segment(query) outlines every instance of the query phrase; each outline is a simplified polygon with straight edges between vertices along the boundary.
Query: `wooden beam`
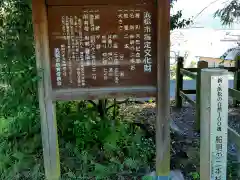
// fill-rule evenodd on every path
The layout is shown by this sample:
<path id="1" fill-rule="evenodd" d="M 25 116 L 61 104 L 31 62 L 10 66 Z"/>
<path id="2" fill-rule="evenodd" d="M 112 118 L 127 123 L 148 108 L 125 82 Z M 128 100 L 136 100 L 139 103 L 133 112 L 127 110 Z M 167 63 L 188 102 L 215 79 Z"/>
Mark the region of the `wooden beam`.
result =
<path id="1" fill-rule="evenodd" d="M 236 100 L 240 101 L 240 91 L 239 91 L 235 89 L 229 88 L 229 96 L 230 96 L 235 100 Z"/>
<path id="2" fill-rule="evenodd" d="M 193 100 L 191 98 L 181 91 L 180 94 L 180 95 L 183 99 L 189 103 L 194 107 L 196 106 L 196 102 Z"/>
<path id="3" fill-rule="evenodd" d="M 180 73 L 185 76 L 187 76 L 193 79 L 196 79 L 197 77 L 197 73 L 191 72 L 187 70 L 184 69 L 180 69 Z"/>
<path id="4" fill-rule="evenodd" d="M 192 89 L 188 90 L 183 90 L 181 91 L 185 94 L 196 94 L 196 90 Z"/>
<path id="5" fill-rule="evenodd" d="M 158 23 L 157 30 L 157 109 L 156 132 L 156 171 L 157 179 L 161 180 L 165 180 L 169 179 L 170 171 L 170 96 L 169 92 L 170 84 L 170 64 L 169 60 L 170 54 L 170 4 L 168 0 L 157 0 L 157 19 Z"/>
<path id="6" fill-rule="evenodd" d="M 235 67 L 225 67 L 223 68 L 231 72 L 236 72 L 237 70 L 237 68 Z"/>
<path id="7" fill-rule="evenodd" d="M 183 68 L 186 70 L 192 72 L 197 72 L 198 70 L 198 68 Z"/>
<path id="8" fill-rule="evenodd" d="M 60 180 L 60 169 L 59 150 L 58 143 L 56 122 L 55 113 L 55 108 L 52 101 L 51 96 L 52 90 L 51 85 L 50 62 L 49 64 L 50 59 L 49 52 L 48 27 L 45 0 L 33 0 L 32 5 L 33 21 L 35 41 L 36 59 L 38 74 L 41 78 L 38 84 L 39 108 L 40 108 L 41 122 L 42 139 L 43 149 L 44 163 L 46 179 L 49 180 Z"/>

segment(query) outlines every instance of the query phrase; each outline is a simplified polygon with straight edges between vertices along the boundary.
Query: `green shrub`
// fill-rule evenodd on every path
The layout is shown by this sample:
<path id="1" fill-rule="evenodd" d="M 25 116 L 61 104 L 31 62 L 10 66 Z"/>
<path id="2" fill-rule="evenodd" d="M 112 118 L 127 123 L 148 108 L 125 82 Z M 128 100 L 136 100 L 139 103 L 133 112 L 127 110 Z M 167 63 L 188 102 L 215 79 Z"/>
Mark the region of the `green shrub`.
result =
<path id="1" fill-rule="evenodd" d="M 123 121 L 119 118 L 114 122 L 116 122 L 113 126 L 111 115 L 103 119 L 100 118 L 97 111 L 91 106 L 85 109 L 81 109 L 81 113 L 75 108 L 78 106 L 71 106 L 74 104 L 69 104 L 70 110 L 69 115 L 65 116 L 65 109 L 61 114 L 58 110 L 59 134 L 62 138 L 61 145 L 62 162 L 67 162 L 71 161 L 72 166 L 67 166 L 69 168 L 63 170 L 65 177 L 70 172 L 76 176 L 84 176 L 89 177 L 94 176 L 111 179 L 112 178 L 124 177 L 126 176 L 130 177 L 143 175 L 150 167 L 151 163 L 154 164 L 153 159 L 155 152 L 153 140 L 144 138 L 144 133 L 138 128 L 130 124 Z M 71 152 L 70 156 L 65 155 L 69 152 Z M 81 165 L 76 169 L 76 164 Z M 68 123 L 67 128 L 62 127 L 66 126 L 66 122 Z M 64 163 L 66 168 L 68 163 Z"/>

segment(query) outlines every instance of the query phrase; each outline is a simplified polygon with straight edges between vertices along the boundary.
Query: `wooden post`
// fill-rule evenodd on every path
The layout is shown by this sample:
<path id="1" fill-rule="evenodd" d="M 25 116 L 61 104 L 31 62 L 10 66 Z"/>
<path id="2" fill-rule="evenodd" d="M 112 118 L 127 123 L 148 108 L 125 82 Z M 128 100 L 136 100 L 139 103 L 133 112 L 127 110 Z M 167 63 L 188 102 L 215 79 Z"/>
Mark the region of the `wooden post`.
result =
<path id="1" fill-rule="evenodd" d="M 170 64 L 169 60 L 170 54 L 170 4 L 168 0 L 158 0 L 157 3 L 158 4 L 157 9 L 157 22 L 158 20 L 157 33 L 157 108 L 156 131 L 156 173 L 157 179 L 162 180 L 168 180 L 170 173 L 170 96 L 169 92 L 170 86 Z"/>
<path id="2" fill-rule="evenodd" d="M 203 94 L 201 104 L 201 130 L 200 155 L 200 180 L 213 180 L 217 179 L 226 180 L 227 153 L 227 148 L 228 116 L 228 71 L 223 69 L 203 69 L 201 76 L 201 93 Z"/>
<path id="3" fill-rule="evenodd" d="M 182 99 L 180 95 L 180 91 L 184 90 L 183 89 L 183 76 L 180 72 L 180 69 L 184 67 L 183 66 L 184 58 L 182 57 L 178 57 L 177 60 L 176 76 L 176 82 L 175 97 L 176 106 L 177 108 L 181 108 L 182 106 Z"/>
<path id="4" fill-rule="evenodd" d="M 32 3 L 33 20 L 35 41 L 36 57 L 37 64 L 38 74 L 41 78 L 38 85 L 39 106 L 40 110 L 41 120 L 41 128 L 43 149 L 44 163 L 46 179 L 49 180 L 60 180 L 60 167 L 59 152 L 57 132 L 57 127 L 55 115 L 55 107 L 53 104 L 51 97 L 52 90 L 51 85 L 50 62 L 49 64 L 50 59 L 49 50 L 48 31 L 47 14 L 46 9 L 45 0 L 33 0 Z"/>
<path id="5" fill-rule="evenodd" d="M 208 62 L 206 61 L 199 61 L 197 65 L 198 69 L 197 73 L 196 86 L 196 125 L 195 127 L 196 131 L 200 132 L 200 109 L 201 95 L 200 91 L 201 87 L 201 70 L 204 68 L 208 68 Z"/>
<path id="6" fill-rule="evenodd" d="M 235 58 L 235 66 L 237 70 L 234 74 L 234 89 L 238 90 L 239 92 L 240 88 L 240 56 L 237 55 Z M 236 108 L 240 103 L 240 102 L 234 99 L 233 102 L 233 104 Z"/>

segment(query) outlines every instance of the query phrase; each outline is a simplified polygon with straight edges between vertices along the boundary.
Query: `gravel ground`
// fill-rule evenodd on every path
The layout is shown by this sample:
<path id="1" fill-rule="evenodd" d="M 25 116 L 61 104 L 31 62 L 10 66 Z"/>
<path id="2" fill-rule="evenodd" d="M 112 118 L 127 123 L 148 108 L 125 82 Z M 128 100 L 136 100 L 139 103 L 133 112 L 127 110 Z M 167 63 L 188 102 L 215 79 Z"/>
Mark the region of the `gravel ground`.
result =
<path id="1" fill-rule="evenodd" d="M 194 132 L 195 112 L 195 108 L 190 105 L 191 104 L 185 103 L 184 103 L 182 108 L 176 108 L 173 106 L 174 102 L 175 101 L 171 101 L 172 107 L 171 105 L 170 112 L 171 124 L 171 128 L 179 133 L 184 136 L 185 136 L 189 138 L 199 138 L 199 134 L 196 132 Z M 134 116 L 132 117 L 136 117 L 136 122 L 143 123 L 148 125 L 153 131 L 156 118 L 155 109 L 155 103 L 147 103 L 143 104 L 137 104 L 127 105 L 122 109 L 124 109 L 123 113 L 125 113 L 124 116 L 129 116 L 129 111 Z M 232 106 L 232 100 L 230 100 L 229 103 L 228 125 L 233 129 L 240 134 L 240 107 L 236 108 Z"/>
<path id="2" fill-rule="evenodd" d="M 184 174 L 186 179 L 190 179 L 186 177 L 190 172 L 199 171 L 199 143 L 200 137 L 199 133 L 194 131 L 195 110 L 192 106 L 187 103 L 184 103 L 183 107 L 180 109 L 171 106 L 170 111 L 171 123 L 171 139 L 172 143 L 171 160 L 171 169 L 181 169 Z M 145 125 L 145 127 L 150 134 L 154 139 L 155 129 L 154 130 L 156 117 L 155 108 L 155 103 L 147 103 L 143 104 L 128 104 L 120 109 L 124 109 L 122 112 L 125 117 L 131 113 L 134 118 L 136 123 L 140 123 Z M 229 126 L 240 134 L 240 108 L 236 108 L 232 107 L 230 99 L 229 106 Z M 232 142 L 228 144 L 228 152 L 232 155 L 237 157 L 237 146 Z M 187 156 L 187 160 L 181 157 L 181 152 L 186 152 Z M 173 105 L 173 101 L 170 103 Z"/>

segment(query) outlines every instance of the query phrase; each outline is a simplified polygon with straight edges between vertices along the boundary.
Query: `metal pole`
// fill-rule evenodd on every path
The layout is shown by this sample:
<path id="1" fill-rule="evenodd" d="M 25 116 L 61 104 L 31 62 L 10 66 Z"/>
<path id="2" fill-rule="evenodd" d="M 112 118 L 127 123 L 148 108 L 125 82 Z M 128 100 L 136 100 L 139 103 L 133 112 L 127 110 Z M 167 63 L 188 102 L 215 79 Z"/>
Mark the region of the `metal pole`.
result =
<path id="1" fill-rule="evenodd" d="M 162 180 L 168 180 L 170 173 L 170 97 L 169 93 L 170 81 L 170 61 L 169 63 L 170 52 L 170 4 L 168 0 L 157 0 L 157 19 L 158 23 L 157 30 L 157 109 L 156 132 L 156 171 L 157 179 Z"/>
<path id="2" fill-rule="evenodd" d="M 201 75 L 201 105 L 200 109 L 201 117 L 200 156 L 200 180 L 213 180 L 217 179 L 226 180 L 227 154 L 227 145 L 228 137 L 227 139 L 228 127 L 228 71 L 223 69 L 203 69 Z"/>

